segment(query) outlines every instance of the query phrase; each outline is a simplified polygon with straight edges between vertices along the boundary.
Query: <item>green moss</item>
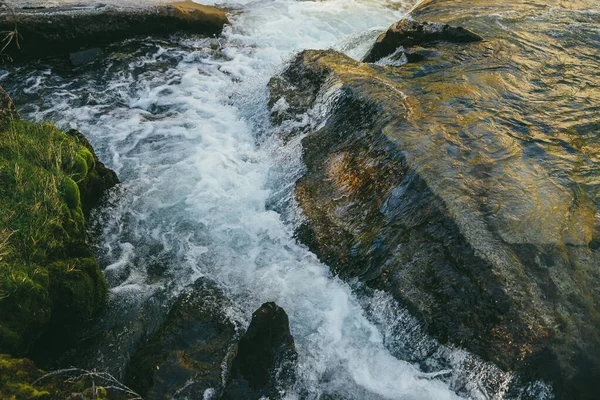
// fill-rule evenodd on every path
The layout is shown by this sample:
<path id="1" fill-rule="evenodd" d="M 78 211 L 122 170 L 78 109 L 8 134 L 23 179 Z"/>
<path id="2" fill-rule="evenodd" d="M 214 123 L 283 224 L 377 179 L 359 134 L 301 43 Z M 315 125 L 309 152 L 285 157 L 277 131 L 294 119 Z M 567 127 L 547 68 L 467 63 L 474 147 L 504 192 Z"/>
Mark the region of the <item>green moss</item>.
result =
<path id="1" fill-rule="evenodd" d="M 78 183 L 81 182 L 87 178 L 89 173 L 95 170 L 96 166 L 94 155 L 86 148 L 82 147 L 75 156 L 73 171 L 74 178 Z"/>
<path id="2" fill-rule="evenodd" d="M 75 164 L 74 166 L 75 176 L 78 182 L 86 178 L 89 171 L 88 170 L 88 166 L 86 160 L 79 154 L 77 154 L 75 158 Z"/>
<path id="3" fill-rule="evenodd" d="M 126 400 L 139 397 L 133 393 L 128 394 L 112 388 L 115 381 L 106 378 L 99 374 L 92 378 L 93 372 L 82 370 L 67 370 L 55 371 L 49 374 L 37 368 L 31 360 L 14 358 L 4 354 L 0 354 L 0 400 L 29 400 L 33 399 L 48 400 L 76 399 L 117 400 Z M 104 382 L 106 387 L 101 386 Z"/>
<path id="4" fill-rule="evenodd" d="M 0 398 L 5 399 L 17 400 L 50 398 L 48 391 L 33 387 L 31 383 L 41 376 L 42 372 L 37 369 L 31 360 L 23 359 L 14 359 L 4 354 L 0 354 Z"/>
<path id="5" fill-rule="evenodd" d="M 84 159 L 89 170 L 93 171 L 96 167 L 96 163 L 94 155 L 87 149 L 88 148 L 82 147 L 78 153 L 78 157 L 79 156 Z"/>
<path id="6" fill-rule="evenodd" d="M 37 339 L 47 332 L 49 326 L 58 326 L 91 318 L 106 301 L 106 287 L 97 263 L 85 242 L 85 222 L 81 197 L 81 188 L 88 184 L 88 177 L 95 172 L 96 162 L 92 153 L 75 137 L 67 135 L 51 125 L 14 121 L 0 134 L 0 351 L 18 355 L 27 354 Z"/>
<path id="7" fill-rule="evenodd" d="M 81 206 L 80 193 L 79 189 L 75 181 L 69 177 L 65 177 L 62 183 L 61 187 L 61 191 L 63 195 L 67 205 L 71 209 L 76 209 Z"/>

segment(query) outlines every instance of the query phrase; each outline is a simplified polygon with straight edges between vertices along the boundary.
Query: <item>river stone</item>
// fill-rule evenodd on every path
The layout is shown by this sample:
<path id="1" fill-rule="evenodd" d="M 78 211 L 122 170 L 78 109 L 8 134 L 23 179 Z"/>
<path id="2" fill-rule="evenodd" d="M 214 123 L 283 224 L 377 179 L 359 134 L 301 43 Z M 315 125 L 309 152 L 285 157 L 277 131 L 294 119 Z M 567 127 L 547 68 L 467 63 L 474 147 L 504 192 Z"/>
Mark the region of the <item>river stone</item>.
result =
<path id="1" fill-rule="evenodd" d="M 99 4 L 82 6 L 70 5 L 38 9 L 15 9 L 13 14 L 0 8 L 0 31 L 12 31 L 18 25 L 19 38 L 18 45 L 14 40 L 4 51 L 15 59 L 67 54 L 89 48 L 101 47 L 110 43 L 141 35 L 162 35 L 180 32 L 190 32 L 210 36 L 219 35 L 228 20 L 224 12 L 214 7 L 197 4 L 191 1 L 181 1 L 158 6 L 138 7 L 126 7 Z"/>
<path id="2" fill-rule="evenodd" d="M 284 310 L 271 301 L 262 305 L 258 310 L 253 313 L 252 320 L 248 329 L 239 342 L 237 353 L 232 363 L 230 379 L 224 398 L 233 399 L 258 399 L 266 397 L 273 399 L 278 398 L 285 389 L 294 383 L 295 377 L 295 367 L 297 355 L 293 338 L 290 331 L 288 317 Z"/>
<path id="3" fill-rule="evenodd" d="M 463 347 L 506 369 L 520 372 L 525 379 L 543 379 L 553 383 L 557 393 L 584 398 L 596 392 L 600 351 L 598 241 L 600 234 L 594 203 L 586 194 L 578 191 L 576 199 L 566 188 L 555 185 L 541 167 L 516 156 L 479 175 L 446 141 L 456 140 L 454 135 L 444 136 L 448 125 L 440 125 L 419 107 L 440 106 L 442 111 L 432 110 L 444 117 L 453 110 L 447 106 L 454 96 L 468 96 L 470 92 L 452 90 L 456 82 L 441 83 L 423 72 L 445 71 L 453 50 L 450 46 L 438 56 L 420 63 L 390 70 L 361 63 L 334 51 L 306 51 L 297 56 L 283 73 L 272 80 L 271 105 L 281 101 L 297 106 L 297 113 L 306 113 L 318 105 L 295 98 L 300 95 L 329 102 L 330 115 L 323 121 L 316 121 L 302 141 L 305 174 L 296 184 L 296 198 L 307 218 L 298 230 L 298 237 L 343 279 L 359 279 L 391 294 L 422 320 L 429 332 L 441 341 Z M 485 129 L 486 134 L 498 135 L 495 145 L 519 146 L 496 130 Z M 473 142 L 466 154 L 483 154 L 484 149 Z M 464 63 L 458 54 L 455 67 L 464 75 Z M 472 73 L 483 74 L 485 70 L 475 63 Z M 484 58 L 484 47 L 473 50 Z M 470 107 L 469 103 L 457 103 L 457 108 Z M 498 212 L 484 211 L 492 205 Z M 448 84 L 448 92 L 438 92 Z"/>
<path id="4" fill-rule="evenodd" d="M 221 392 L 222 385 L 223 368 L 228 368 L 229 362 L 228 356 L 235 334 L 234 326 L 224 313 L 228 303 L 223 293 L 215 284 L 204 278 L 200 278 L 174 305 L 162 327 L 141 346 L 132 359 L 127 372 L 126 382 L 146 399 L 182 399 L 186 398 L 201 399 L 210 394 L 217 395 Z"/>
<path id="5" fill-rule="evenodd" d="M 393 53 L 401 46 L 406 48 L 416 46 L 421 46 L 429 43 L 441 41 L 455 43 L 465 43 L 481 41 L 484 39 L 477 34 L 461 27 L 453 27 L 446 24 L 431 22 L 420 22 L 409 19 L 403 19 L 394 24 L 384 33 L 379 36 L 369 53 L 364 57 L 364 62 L 374 62 Z"/>

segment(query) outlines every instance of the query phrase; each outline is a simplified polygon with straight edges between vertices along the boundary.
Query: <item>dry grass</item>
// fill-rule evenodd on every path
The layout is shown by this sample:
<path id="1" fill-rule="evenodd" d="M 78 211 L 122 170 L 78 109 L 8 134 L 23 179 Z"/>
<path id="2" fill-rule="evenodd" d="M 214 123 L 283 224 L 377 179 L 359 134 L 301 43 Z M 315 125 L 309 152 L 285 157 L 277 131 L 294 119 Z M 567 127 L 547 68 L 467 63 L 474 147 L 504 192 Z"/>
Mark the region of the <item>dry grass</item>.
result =
<path id="1" fill-rule="evenodd" d="M 19 36 L 17 22 L 17 18 L 12 8 L 8 6 L 4 0 L 0 0 L 0 9 L 5 9 L 9 13 L 14 25 L 13 30 L 3 31 L 0 32 L 0 60 L 9 59 L 7 60 L 12 61 L 11 57 L 5 54 L 5 52 L 9 45 L 14 42 L 17 48 L 20 48 L 19 40 Z"/>

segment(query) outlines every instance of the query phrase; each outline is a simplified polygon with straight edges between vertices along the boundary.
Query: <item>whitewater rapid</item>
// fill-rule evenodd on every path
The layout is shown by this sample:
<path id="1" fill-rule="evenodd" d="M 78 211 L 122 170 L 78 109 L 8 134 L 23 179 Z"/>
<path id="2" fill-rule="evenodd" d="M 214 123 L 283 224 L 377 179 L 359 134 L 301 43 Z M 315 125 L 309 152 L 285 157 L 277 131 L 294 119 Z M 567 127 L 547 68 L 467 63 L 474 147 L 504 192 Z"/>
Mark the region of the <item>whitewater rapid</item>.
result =
<path id="1" fill-rule="evenodd" d="M 281 143 L 269 123 L 267 104 L 267 83 L 298 50 L 335 47 L 357 58 L 364 53 L 379 31 L 401 18 L 412 4 L 389 0 L 327 0 L 323 1 L 263 0 L 208 3 L 229 6 L 231 24 L 218 39 L 175 38 L 160 42 L 117 69 L 123 54 L 109 54 L 104 73 L 62 80 L 49 71 L 30 77 L 25 89 L 44 96 L 45 105 L 23 112 L 34 119 L 54 119 L 59 126 L 76 128 L 85 133 L 109 167 L 117 172 L 122 182 L 107 207 L 94 216 L 99 238 L 99 253 L 111 291 L 111 306 L 143 302 L 158 293 L 170 299 L 199 277 L 206 276 L 216 281 L 234 301 L 229 315 L 242 326 L 247 325 L 252 312 L 264 302 L 273 300 L 287 311 L 299 354 L 298 383 L 286 391 L 287 398 L 321 398 L 327 395 L 350 399 L 451 399 L 460 396 L 476 398 L 502 398 L 512 377 L 464 352 L 442 346 L 423 334 L 414 319 L 385 294 L 376 292 L 358 297 L 350 286 L 333 276 L 325 265 L 294 239 L 294 223 L 301 213 L 295 208 L 291 188 L 303 171 L 299 142 Z M 409 351 L 413 357 L 401 359 Z"/>

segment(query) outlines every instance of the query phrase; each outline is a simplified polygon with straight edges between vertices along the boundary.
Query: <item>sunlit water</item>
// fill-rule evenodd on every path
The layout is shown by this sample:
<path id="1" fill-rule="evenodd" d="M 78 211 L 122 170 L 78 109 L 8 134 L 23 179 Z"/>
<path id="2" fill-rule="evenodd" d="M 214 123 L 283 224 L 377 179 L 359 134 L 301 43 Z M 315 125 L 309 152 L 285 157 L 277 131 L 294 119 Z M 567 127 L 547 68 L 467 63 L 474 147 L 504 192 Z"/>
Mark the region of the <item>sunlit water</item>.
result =
<path id="1" fill-rule="evenodd" d="M 219 39 L 176 37 L 168 40 L 134 41 L 109 49 L 107 59 L 76 72 L 47 67 L 43 73 L 28 67 L 2 73 L 0 83 L 10 91 L 26 117 L 39 120 L 51 119 L 64 128 L 73 127 L 85 132 L 104 161 L 117 172 L 122 182 L 94 220 L 98 253 L 111 289 L 111 309 L 115 315 L 129 311 L 142 322 L 125 324 L 115 316 L 111 342 L 99 344 L 94 357 L 99 366 L 119 371 L 128 356 L 127 338 L 135 337 L 132 329 L 145 329 L 166 310 L 143 306 L 159 299 L 167 304 L 198 277 L 206 276 L 218 282 L 235 304 L 227 313 L 242 327 L 248 324 L 252 311 L 267 301 L 275 301 L 288 312 L 299 355 L 298 383 L 286 393 L 289 398 L 317 398 L 327 395 L 359 399 L 449 399 L 461 396 L 475 398 L 505 397 L 514 378 L 462 351 L 445 347 L 426 336 L 412 317 L 385 294 L 353 288 L 338 279 L 292 236 L 297 215 L 292 196 L 293 184 L 302 172 L 299 142 L 281 144 L 269 125 L 267 105 L 267 82 L 295 52 L 307 48 L 335 47 L 357 57 L 364 53 L 378 32 L 400 18 L 411 4 L 379 0 L 364 1 L 330 0 L 317 2 L 276 0 L 232 4 L 231 24 Z M 308 123 L 318 123 L 326 114 L 326 109 L 307 118 Z M 529 389 L 538 396 L 544 391 L 535 385 Z M 158 315 L 135 315 L 139 311 L 154 312 Z"/>

